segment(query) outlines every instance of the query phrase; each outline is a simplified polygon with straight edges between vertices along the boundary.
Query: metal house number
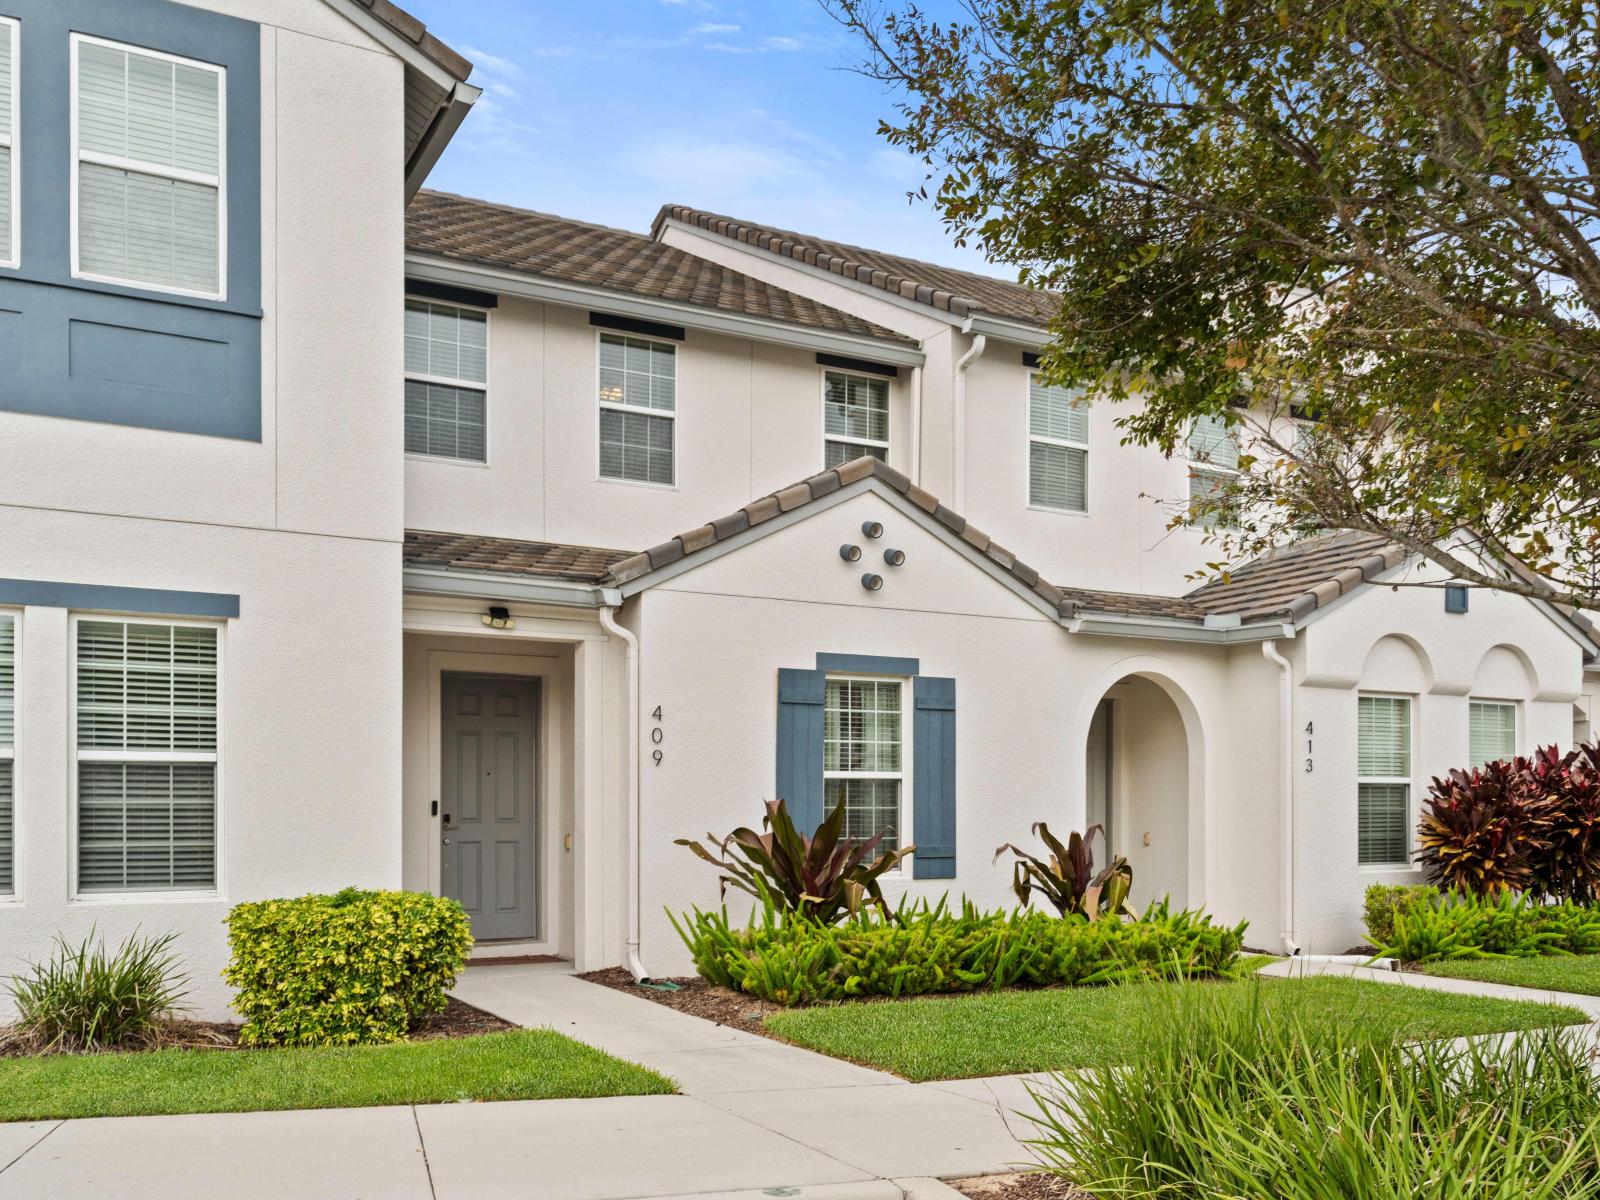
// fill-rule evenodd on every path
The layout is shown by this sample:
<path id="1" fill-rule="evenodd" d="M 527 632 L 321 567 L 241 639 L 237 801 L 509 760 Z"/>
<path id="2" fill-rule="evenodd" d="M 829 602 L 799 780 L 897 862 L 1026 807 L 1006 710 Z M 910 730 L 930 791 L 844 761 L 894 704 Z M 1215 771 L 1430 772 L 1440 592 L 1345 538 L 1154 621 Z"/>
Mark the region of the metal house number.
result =
<path id="1" fill-rule="evenodd" d="M 662 706 L 658 705 L 651 714 L 652 719 L 658 723 L 650 730 L 650 738 L 655 748 L 652 751 L 652 759 L 656 766 L 660 766 L 664 757 L 664 752 L 661 748 L 664 738 L 664 733 L 660 724 L 663 714 Z"/>
<path id="2" fill-rule="evenodd" d="M 1306 744 L 1306 755 L 1304 769 L 1305 773 L 1313 773 L 1313 745 L 1314 723 L 1309 720 L 1305 726 Z"/>

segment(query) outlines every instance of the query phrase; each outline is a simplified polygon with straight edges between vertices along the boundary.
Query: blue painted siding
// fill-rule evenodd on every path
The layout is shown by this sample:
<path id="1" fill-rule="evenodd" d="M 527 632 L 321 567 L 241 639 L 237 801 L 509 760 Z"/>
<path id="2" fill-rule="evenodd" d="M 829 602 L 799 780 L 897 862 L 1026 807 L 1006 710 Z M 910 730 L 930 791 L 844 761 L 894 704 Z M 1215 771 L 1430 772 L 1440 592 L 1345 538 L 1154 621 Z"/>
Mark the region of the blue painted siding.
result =
<path id="1" fill-rule="evenodd" d="M 261 436 L 260 30 L 257 24 L 160 0 L 0 0 L 0 12 L 20 20 L 21 262 L 16 269 L 0 269 L 0 409 L 258 441 Z M 226 67 L 227 297 L 218 302 L 73 279 L 70 268 L 71 93 L 69 37 L 75 31 Z"/>
<path id="2" fill-rule="evenodd" d="M 0 604 L 172 616 L 236 618 L 240 615 L 240 597 L 235 594 L 182 591 L 41 580 L 0 579 Z"/>

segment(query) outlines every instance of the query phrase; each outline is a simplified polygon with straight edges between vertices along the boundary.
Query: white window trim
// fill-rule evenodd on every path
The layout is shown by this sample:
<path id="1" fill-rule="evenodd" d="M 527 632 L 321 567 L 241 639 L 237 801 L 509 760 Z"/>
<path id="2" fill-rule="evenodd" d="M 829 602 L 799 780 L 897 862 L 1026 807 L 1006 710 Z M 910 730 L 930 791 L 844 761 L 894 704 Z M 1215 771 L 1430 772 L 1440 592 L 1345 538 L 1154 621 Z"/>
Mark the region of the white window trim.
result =
<path id="1" fill-rule="evenodd" d="M 74 32 L 69 35 L 70 146 L 69 163 L 69 211 L 70 271 L 74 278 L 144 291 L 219 301 L 225 301 L 228 292 L 227 71 L 225 67 L 136 45 Z M 80 166 L 83 161 L 174 180 L 215 186 L 218 194 L 218 289 L 214 293 L 93 273 L 81 269 L 79 239 L 79 188 Z M 79 149 L 79 70 L 80 48 L 87 43 L 211 72 L 218 76 L 218 172 L 215 176 Z"/>
<path id="2" fill-rule="evenodd" d="M 1408 694 L 1361 690 L 1357 694 L 1358 724 L 1356 734 L 1356 750 L 1357 852 L 1357 867 L 1360 872 L 1391 874 L 1402 871 L 1420 872 L 1421 867 L 1413 861 L 1418 790 L 1416 781 L 1417 761 L 1418 697 Z M 1359 730 L 1359 701 L 1364 698 L 1404 700 L 1407 704 L 1409 776 L 1367 776 L 1360 773 Z M 1404 785 L 1407 789 L 1406 812 L 1403 825 L 1405 839 L 1404 860 L 1392 863 L 1360 863 L 1359 858 L 1359 789 L 1362 784 Z"/>
<path id="3" fill-rule="evenodd" d="M 20 182 L 22 163 L 20 130 L 21 118 L 20 57 L 21 23 L 15 18 L 0 15 L 0 28 L 10 40 L 11 82 L 11 129 L 9 133 L 0 133 L 0 146 L 10 148 L 10 257 L 0 259 L 0 268 L 17 269 L 21 264 L 21 199 Z"/>
<path id="4" fill-rule="evenodd" d="M 469 304 L 441 300 L 408 292 L 403 300 L 442 305 L 466 311 L 481 312 L 485 319 L 485 380 L 481 382 L 403 370 L 404 382 L 414 381 L 482 392 L 484 397 L 484 459 L 476 460 L 407 450 L 404 457 L 417 461 L 480 469 L 490 467 L 492 450 L 490 440 L 490 384 L 492 376 L 492 355 L 494 310 Z"/>
<path id="5" fill-rule="evenodd" d="M 1088 439 L 1081 442 L 1032 433 L 1032 387 L 1039 372 L 1028 370 L 1024 400 L 1025 428 L 1030 453 L 1025 468 L 1027 501 L 1025 507 L 1030 510 L 1058 515 L 1077 517 L 1088 516 L 1091 508 L 1092 482 L 1091 468 L 1092 456 Z M 1084 508 L 1078 509 L 1035 503 L 1032 499 L 1032 480 L 1031 447 L 1036 443 L 1080 450 L 1084 453 Z M 1085 422 L 1092 422 L 1092 406 L 1085 398 L 1083 406 L 1091 411 Z"/>
<path id="6" fill-rule="evenodd" d="M 226 622 L 149 616 L 144 614 L 73 612 L 69 620 L 68 707 L 69 787 L 68 839 L 69 901 L 75 904 L 104 904 L 202 902 L 220 899 L 226 895 L 224 872 L 225 814 L 222 754 L 225 748 L 225 716 Z M 169 627 L 199 627 L 217 630 L 217 748 L 214 752 L 100 751 L 78 750 L 78 624 L 83 621 L 113 621 Z M 78 849 L 79 761 L 210 762 L 216 764 L 214 783 L 214 886 L 209 889 L 185 889 L 81 892 L 79 888 Z"/>
<path id="7" fill-rule="evenodd" d="M 1515 756 L 1521 752 L 1521 738 L 1523 722 L 1520 702 L 1496 697 L 1468 696 L 1468 735 L 1470 755 L 1471 723 L 1471 709 L 1473 705 L 1483 705 L 1501 707 L 1510 709 L 1512 714 L 1512 745 L 1511 754 Z M 1483 764 L 1473 763 L 1469 766 L 1475 768 Z"/>
<path id="8" fill-rule="evenodd" d="M 911 679 L 907 677 L 863 674 L 840 671 L 828 671 L 824 681 L 840 680 L 897 684 L 900 689 L 901 737 L 901 771 L 894 772 L 829 771 L 824 766 L 824 792 L 828 781 L 839 779 L 890 779 L 899 781 L 899 842 L 895 849 L 914 844 L 913 814 L 914 761 L 913 754 L 914 699 Z M 906 856 L 880 878 L 891 879 L 911 876 L 913 856 Z M 826 749 L 824 745 L 824 763 L 826 759 Z"/>
<path id="9" fill-rule="evenodd" d="M 894 381 L 887 377 L 833 367 L 819 367 L 819 409 L 822 435 L 820 445 L 819 470 L 826 469 L 828 442 L 837 442 L 853 446 L 870 447 L 883 450 L 886 466 L 892 451 L 894 392 Z M 827 381 L 829 375 L 839 375 L 847 378 L 858 378 L 885 384 L 886 396 L 885 419 L 891 437 L 882 440 L 829 434 L 827 430 Z"/>
<path id="10" fill-rule="evenodd" d="M 24 825 L 19 797 L 20 786 L 20 768 L 17 748 L 22 739 L 23 709 L 22 698 L 23 610 L 0 607 L 0 620 L 10 620 L 13 631 L 13 721 L 11 746 L 0 746 L 0 761 L 9 761 L 12 765 L 12 891 L 0 894 L 0 907 L 23 903 L 23 877 L 20 866 L 24 860 Z"/>
<path id="11" fill-rule="evenodd" d="M 593 426 L 595 433 L 595 477 L 597 482 L 613 485 L 641 487 L 659 491 L 677 491 L 680 476 L 678 426 L 680 410 L 680 366 L 681 344 L 675 341 L 619 330 L 611 330 L 596 327 L 594 338 L 594 375 L 593 392 L 597 405 Z M 601 338 L 607 334 L 617 337 L 632 338 L 652 344 L 672 347 L 674 354 L 674 407 L 668 410 L 601 400 L 600 365 Z M 601 471 L 601 448 L 599 412 L 605 410 L 664 417 L 671 421 L 672 445 L 672 483 L 666 484 L 608 476 Z"/>

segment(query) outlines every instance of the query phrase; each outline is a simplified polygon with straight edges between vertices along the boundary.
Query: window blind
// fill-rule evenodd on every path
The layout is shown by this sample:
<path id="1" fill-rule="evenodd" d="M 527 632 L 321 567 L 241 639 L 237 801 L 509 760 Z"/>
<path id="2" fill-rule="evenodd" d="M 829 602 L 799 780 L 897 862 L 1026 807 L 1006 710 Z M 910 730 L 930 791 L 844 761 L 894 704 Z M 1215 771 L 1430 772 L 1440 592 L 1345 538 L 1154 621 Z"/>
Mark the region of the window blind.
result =
<path id="1" fill-rule="evenodd" d="M 408 298 L 405 310 L 405 452 L 480 462 L 486 461 L 487 314 L 478 311 Z"/>
<path id="2" fill-rule="evenodd" d="M 602 478 L 667 485 L 675 483 L 676 346 L 606 332 L 599 337 L 599 378 L 598 471 Z"/>
<path id="3" fill-rule="evenodd" d="M 901 794 L 903 775 L 903 687 L 899 681 L 829 678 L 824 696 L 823 731 L 825 811 L 831 811 L 842 799 L 846 806 L 845 837 L 862 841 L 882 832 L 889 847 L 902 845 Z"/>
<path id="4" fill-rule="evenodd" d="M 1089 406 L 1078 392 L 1042 383 L 1038 375 L 1030 376 L 1029 406 L 1029 504 L 1035 506 L 1077 512 L 1087 512 L 1087 472 L 1089 421 Z"/>
<path id="5" fill-rule="evenodd" d="M 14 164 L 15 132 L 15 62 L 17 55 L 18 26 L 16 22 L 0 18 L 0 262 L 13 263 L 17 260 L 17 247 L 14 239 L 13 222 L 16 211 Z"/>
<path id="6" fill-rule="evenodd" d="M 82 619 L 77 624 L 76 692 L 78 776 L 78 887 L 81 892 L 211 889 L 216 883 L 216 825 L 218 636 L 215 627 Z"/>
<path id="7" fill-rule="evenodd" d="M 15 618 L 0 615 L 0 894 L 9 895 L 14 891 L 14 785 L 15 719 Z"/>
<path id="8" fill-rule="evenodd" d="M 186 62 L 84 38 L 74 38 L 77 73 L 76 109 L 78 270 L 90 275 L 208 295 L 221 295 L 222 145 L 222 68 Z"/>
<path id="9" fill-rule="evenodd" d="M 1189 456 L 1191 460 L 1204 463 L 1227 470 L 1237 470 L 1239 466 L 1239 451 L 1235 429 L 1221 417 L 1207 414 L 1196 418 L 1191 428 L 1188 440 Z"/>
<path id="10" fill-rule="evenodd" d="M 1471 701 L 1469 705 L 1469 757 L 1472 766 L 1476 767 L 1491 762 L 1509 759 L 1515 755 L 1516 727 L 1516 705 L 1508 703 Z"/>
<path id="11" fill-rule="evenodd" d="M 824 375 L 824 404 L 825 468 L 866 456 L 886 461 L 889 442 L 889 385 L 886 379 L 827 370 Z"/>
<path id="12" fill-rule="evenodd" d="M 1029 405 L 1029 423 L 1031 436 L 1052 438 L 1086 445 L 1088 440 L 1089 407 L 1079 392 L 1058 386 L 1045 385 L 1036 374 L 1030 378 Z"/>
<path id="13" fill-rule="evenodd" d="M 1399 865 L 1407 862 L 1411 759 L 1411 715 L 1408 697 L 1362 696 L 1358 697 L 1357 747 L 1358 801 L 1358 863 L 1365 865 Z"/>

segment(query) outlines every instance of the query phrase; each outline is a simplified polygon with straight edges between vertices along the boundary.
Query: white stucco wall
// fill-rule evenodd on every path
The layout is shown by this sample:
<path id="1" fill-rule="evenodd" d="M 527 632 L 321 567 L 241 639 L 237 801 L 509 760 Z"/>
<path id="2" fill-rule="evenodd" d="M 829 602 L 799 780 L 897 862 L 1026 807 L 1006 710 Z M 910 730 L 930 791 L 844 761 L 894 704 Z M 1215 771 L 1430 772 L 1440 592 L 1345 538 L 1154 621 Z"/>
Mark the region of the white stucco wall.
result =
<path id="1" fill-rule="evenodd" d="M 212 0 L 194 5 L 262 22 L 262 439 L 250 442 L 0 412 L 0 526 L 6 577 L 238 594 L 242 614 L 223 631 L 223 724 L 220 768 L 220 882 L 217 896 L 159 902 L 70 900 L 69 613 L 53 607 L 22 611 L 17 760 L 18 895 L 0 902 L 0 975 L 46 952 L 53 935 L 178 933 L 198 1016 L 224 1017 L 225 913 L 235 900 L 400 882 L 400 540 L 402 525 L 401 335 L 403 66 L 399 60 L 321 0 Z"/>

